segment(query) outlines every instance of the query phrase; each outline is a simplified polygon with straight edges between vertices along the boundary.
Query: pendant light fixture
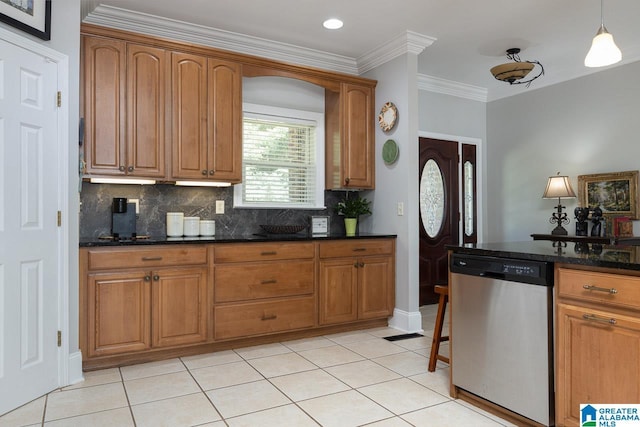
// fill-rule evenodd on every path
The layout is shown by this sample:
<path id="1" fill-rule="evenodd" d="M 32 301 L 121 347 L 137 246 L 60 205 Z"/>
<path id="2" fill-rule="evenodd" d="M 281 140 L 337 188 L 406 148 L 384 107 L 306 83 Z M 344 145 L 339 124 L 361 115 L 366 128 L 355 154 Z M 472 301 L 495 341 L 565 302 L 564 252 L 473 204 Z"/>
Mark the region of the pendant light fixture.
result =
<path id="1" fill-rule="evenodd" d="M 585 58 L 584 63 L 586 67 L 601 67 L 611 65 L 619 62 L 622 58 L 621 52 L 615 43 L 612 36 L 607 30 L 604 25 L 603 2 L 605 0 L 601 0 L 601 25 L 593 39 L 591 47 Z"/>

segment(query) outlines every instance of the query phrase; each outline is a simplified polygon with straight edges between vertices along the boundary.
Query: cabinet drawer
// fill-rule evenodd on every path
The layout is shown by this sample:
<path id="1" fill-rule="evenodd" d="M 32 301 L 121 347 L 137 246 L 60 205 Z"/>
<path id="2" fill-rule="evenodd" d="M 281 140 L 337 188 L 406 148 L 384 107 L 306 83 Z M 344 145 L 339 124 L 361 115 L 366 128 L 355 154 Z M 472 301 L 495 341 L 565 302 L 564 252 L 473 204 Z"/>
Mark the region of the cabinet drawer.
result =
<path id="1" fill-rule="evenodd" d="M 314 327 L 315 321 L 315 300 L 312 296 L 303 298 L 293 298 L 284 300 L 230 305 L 215 308 L 215 340 L 224 339 L 292 330 Z"/>
<path id="2" fill-rule="evenodd" d="M 287 262 L 253 263 L 249 264 L 226 264 L 216 266 L 214 270 L 215 302 L 227 302 L 253 299 L 277 297 L 311 294 L 314 288 L 314 261 L 291 261 Z"/>
<path id="3" fill-rule="evenodd" d="M 640 277 L 559 268 L 558 271 L 558 296 L 562 298 L 576 298 L 585 301 L 627 308 L 640 309 Z"/>
<path id="4" fill-rule="evenodd" d="M 196 246 L 163 247 L 157 248 L 105 248 L 88 250 L 88 270 L 111 269 L 116 269 L 140 267 L 160 267 L 170 265 L 195 265 L 207 263 L 207 248 L 203 245 Z"/>
<path id="5" fill-rule="evenodd" d="M 385 239 L 367 239 L 369 240 L 341 241 L 324 242 L 320 244 L 320 258 L 330 258 L 375 255 L 391 254 L 393 249 L 393 241 Z"/>
<path id="6" fill-rule="evenodd" d="M 216 246 L 214 258 L 216 263 L 257 261 L 274 260 L 299 259 L 310 258 L 314 258 L 314 250 L 313 243 L 285 242 L 279 243 L 248 243 L 232 245 L 226 245 Z"/>

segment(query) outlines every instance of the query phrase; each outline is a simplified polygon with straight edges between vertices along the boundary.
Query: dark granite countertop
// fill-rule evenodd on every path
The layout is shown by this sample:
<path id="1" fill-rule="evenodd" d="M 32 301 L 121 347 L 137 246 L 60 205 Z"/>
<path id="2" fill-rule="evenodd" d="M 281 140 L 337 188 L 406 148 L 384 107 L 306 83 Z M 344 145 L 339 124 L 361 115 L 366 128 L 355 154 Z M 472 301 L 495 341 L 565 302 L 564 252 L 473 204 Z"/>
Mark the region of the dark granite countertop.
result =
<path id="1" fill-rule="evenodd" d="M 622 245 L 623 244 L 609 245 L 590 243 L 539 241 L 469 244 L 460 246 L 454 245 L 447 246 L 452 252 L 480 255 L 505 257 L 515 259 L 521 259 L 585 265 L 589 266 L 633 270 L 640 270 L 640 246 Z"/>
<path id="2" fill-rule="evenodd" d="M 139 238 L 134 241 L 130 240 L 125 240 L 115 241 L 107 239 L 95 238 L 80 238 L 79 247 L 101 247 L 124 246 L 159 245 L 172 244 L 199 244 L 222 243 L 259 242 L 290 241 L 310 241 L 333 240 L 366 239 L 389 238 L 396 238 L 396 235 L 388 234 L 360 233 L 355 236 L 347 236 L 343 234 L 327 235 L 313 235 L 305 233 L 300 233 L 296 234 L 260 234 L 238 235 L 219 235 L 208 237 L 157 237 Z"/>

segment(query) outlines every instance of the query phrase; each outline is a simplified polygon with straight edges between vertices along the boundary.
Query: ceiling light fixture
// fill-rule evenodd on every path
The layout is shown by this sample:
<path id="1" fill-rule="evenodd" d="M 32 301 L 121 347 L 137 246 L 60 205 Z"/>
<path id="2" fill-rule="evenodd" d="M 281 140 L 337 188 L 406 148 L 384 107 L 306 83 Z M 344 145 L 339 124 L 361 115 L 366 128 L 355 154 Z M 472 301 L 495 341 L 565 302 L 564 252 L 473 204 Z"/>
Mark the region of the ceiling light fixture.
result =
<path id="1" fill-rule="evenodd" d="M 342 28 L 343 27 L 343 23 L 344 22 L 339 19 L 335 18 L 326 19 L 323 23 L 324 28 L 333 30 Z"/>
<path id="2" fill-rule="evenodd" d="M 544 74 L 544 69 L 542 65 L 539 61 L 522 61 L 519 56 L 520 48 L 511 48 L 506 51 L 508 59 L 515 62 L 502 64 L 491 68 L 491 74 L 498 80 L 506 82 L 512 85 L 515 84 L 526 84 L 528 87 L 532 81 Z M 534 69 L 535 65 L 539 66 L 540 70 L 538 74 L 528 80 L 520 81 L 525 77 Z"/>
<path id="3" fill-rule="evenodd" d="M 621 61 L 622 55 L 620 50 L 615 43 L 612 36 L 607 30 L 604 25 L 603 4 L 603 0 L 601 0 L 601 25 L 593 39 L 591 47 L 585 58 L 584 63 L 585 67 L 601 67 L 611 65 Z"/>

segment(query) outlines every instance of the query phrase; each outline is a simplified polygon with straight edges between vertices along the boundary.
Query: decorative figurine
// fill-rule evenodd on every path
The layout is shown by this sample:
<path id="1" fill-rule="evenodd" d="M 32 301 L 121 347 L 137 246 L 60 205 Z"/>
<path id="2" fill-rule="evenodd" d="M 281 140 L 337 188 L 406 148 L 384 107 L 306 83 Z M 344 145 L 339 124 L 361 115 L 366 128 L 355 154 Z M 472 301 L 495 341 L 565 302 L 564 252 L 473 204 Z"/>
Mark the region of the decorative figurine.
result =
<path id="1" fill-rule="evenodd" d="M 576 236 L 588 236 L 588 224 L 587 220 L 589 215 L 589 211 L 590 211 L 588 207 L 576 207 L 574 211 L 576 222 L 576 233 L 575 231 Z"/>
<path id="2" fill-rule="evenodd" d="M 602 210 L 598 207 L 596 207 L 592 209 L 592 221 L 591 236 L 600 236 L 601 234 L 602 224 L 601 225 L 602 217 Z"/>

